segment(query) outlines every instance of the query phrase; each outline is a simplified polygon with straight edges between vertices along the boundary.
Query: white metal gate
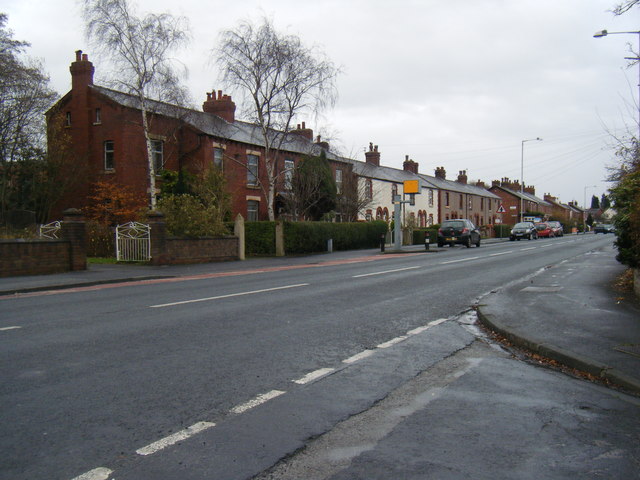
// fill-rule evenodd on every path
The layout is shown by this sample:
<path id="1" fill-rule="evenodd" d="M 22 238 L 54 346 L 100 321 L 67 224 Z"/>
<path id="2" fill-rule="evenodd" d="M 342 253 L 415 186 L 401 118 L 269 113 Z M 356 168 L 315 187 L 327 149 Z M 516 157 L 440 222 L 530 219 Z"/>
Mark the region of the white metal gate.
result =
<path id="1" fill-rule="evenodd" d="M 43 238 L 58 239 L 58 234 L 61 228 L 61 221 L 54 221 L 47 224 L 40 225 L 39 230 L 39 236 Z"/>
<path id="2" fill-rule="evenodd" d="M 116 252 L 118 261 L 147 261 L 151 258 L 150 241 L 150 226 L 137 222 L 128 222 L 130 223 L 116 226 Z"/>

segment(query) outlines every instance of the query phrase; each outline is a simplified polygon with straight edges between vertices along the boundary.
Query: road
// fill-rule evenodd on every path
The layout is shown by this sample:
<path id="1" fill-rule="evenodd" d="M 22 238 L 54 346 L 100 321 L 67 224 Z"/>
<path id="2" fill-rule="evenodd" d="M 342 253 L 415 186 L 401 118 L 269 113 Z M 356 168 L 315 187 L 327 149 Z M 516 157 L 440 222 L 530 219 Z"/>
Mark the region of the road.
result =
<path id="1" fill-rule="evenodd" d="M 445 321 L 461 314 L 491 290 L 588 251 L 611 244 L 613 237 L 589 235 L 446 249 L 441 252 L 360 257 L 329 262 L 310 257 L 309 262 L 258 271 L 206 275 L 40 293 L 0 299 L 0 341 L 2 345 L 2 409 L 0 478 L 15 479 L 61 478 L 139 478 L 176 478 L 168 465 L 182 465 L 181 478 L 250 478 L 304 445 L 306 439 L 323 434 L 344 419 L 364 411 L 421 372 L 473 344 L 475 336 L 457 322 Z M 184 453 L 188 444 L 207 449 L 205 438 L 215 442 L 214 453 Z M 285 408 L 266 416 L 267 408 Z"/>

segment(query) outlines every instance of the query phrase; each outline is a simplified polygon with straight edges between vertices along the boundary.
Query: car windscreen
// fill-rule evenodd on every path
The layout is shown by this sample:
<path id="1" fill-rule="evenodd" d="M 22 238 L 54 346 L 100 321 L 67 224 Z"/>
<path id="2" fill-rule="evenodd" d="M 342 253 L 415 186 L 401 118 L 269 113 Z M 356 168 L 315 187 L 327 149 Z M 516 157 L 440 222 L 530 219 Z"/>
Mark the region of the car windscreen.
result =
<path id="1" fill-rule="evenodd" d="M 522 229 L 530 228 L 530 224 L 525 222 L 526 223 L 518 223 L 513 227 L 516 228 L 524 228 Z"/>
<path id="2" fill-rule="evenodd" d="M 464 228 L 465 226 L 464 222 L 460 221 L 446 221 L 442 224 L 441 228 Z"/>

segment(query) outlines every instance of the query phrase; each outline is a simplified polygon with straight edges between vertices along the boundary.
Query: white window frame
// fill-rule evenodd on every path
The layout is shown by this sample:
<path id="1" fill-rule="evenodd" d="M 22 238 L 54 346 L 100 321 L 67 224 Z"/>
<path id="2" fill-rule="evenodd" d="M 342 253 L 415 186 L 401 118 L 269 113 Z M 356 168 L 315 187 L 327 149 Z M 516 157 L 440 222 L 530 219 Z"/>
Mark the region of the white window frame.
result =
<path id="1" fill-rule="evenodd" d="M 259 177 L 259 156 L 251 153 L 247 155 L 247 185 L 252 186 L 257 186 Z"/>
<path id="2" fill-rule="evenodd" d="M 113 140 L 105 140 L 103 143 L 103 162 L 104 170 L 110 171 L 115 169 L 115 145 Z"/>

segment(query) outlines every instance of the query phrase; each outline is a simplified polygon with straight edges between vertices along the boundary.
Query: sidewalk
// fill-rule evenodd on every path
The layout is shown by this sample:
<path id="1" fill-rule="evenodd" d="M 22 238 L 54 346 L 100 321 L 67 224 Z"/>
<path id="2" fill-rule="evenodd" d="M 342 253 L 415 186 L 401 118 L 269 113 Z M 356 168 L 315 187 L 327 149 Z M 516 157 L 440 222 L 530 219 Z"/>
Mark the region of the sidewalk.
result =
<path id="1" fill-rule="evenodd" d="M 616 250 L 611 246 L 599 251 L 595 251 L 559 265 L 545 270 L 522 282 L 508 286 L 482 299 L 478 308 L 479 320 L 488 327 L 504 336 L 516 345 L 568 366 L 610 381 L 640 395 L 640 302 L 632 292 L 620 292 L 615 289 L 614 281 L 626 268 L 615 260 Z"/>

